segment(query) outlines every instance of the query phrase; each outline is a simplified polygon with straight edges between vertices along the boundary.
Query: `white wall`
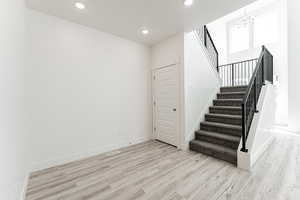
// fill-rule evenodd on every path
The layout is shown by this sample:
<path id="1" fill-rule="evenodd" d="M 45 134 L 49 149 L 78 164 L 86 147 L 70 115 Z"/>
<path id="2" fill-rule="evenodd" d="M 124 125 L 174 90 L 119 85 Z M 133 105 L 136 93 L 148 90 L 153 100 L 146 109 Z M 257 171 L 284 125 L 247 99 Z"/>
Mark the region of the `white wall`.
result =
<path id="1" fill-rule="evenodd" d="M 289 73 L 289 80 L 288 78 L 289 84 L 288 92 L 289 102 L 289 129 L 293 131 L 300 132 L 300 103 L 299 105 L 300 99 L 300 91 L 299 93 L 300 80 L 299 76 L 300 72 L 300 58 L 299 60 L 300 44 L 299 38 L 300 32 L 299 22 L 300 16 L 299 8 L 300 6 L 300 2 L 296 0 L 287 0 L 288 13 L 288 51 Z"/>
<path id="2" fill-rule="evenodd" d="M 183 32 L 179 34 L 175 35 L 166 39 L 158 43 L 151 48 L 151 65 L 153 69 L 166 66 L 173 64 L 182 62 L 183 60 L 183 54 L 184 48 L 183 50 L 184 44 L 184 39 Z"/>
<path id="3" fill-rule="evenodd" d="M 28 11 L 30 38 L 31 63 L 26 72 L 27 113 L 29 113 L 28 122 L 30 130 L 30 151 L 32 155 L 32 169 L 38 169 L 73 160 L 147 140 L 151 137 L 150 75 L 150 51 L 148 47 L 76 24 L 30 10 Z"/>
<path id="4" fill-rule="evenodd" d="M 187 148 L 188 143 L 192 140 L 194 136 L 194 132 L 199 128 L 200 122 L 204 120 L 204 116 L 208 111 L 209 106 L 212 105 L 212 100 L 215 98 L 220 86 L 218 75 L 214 67 L 212 67 L 209 61 L 207 56 L 203 50 L 200 41 L 194 32 L 190 32 L 185 34 L 184 39 L 184 73 L 185 107 L 185 148 Z"/>
<path id="5" fill-rule="evenodd" d="M 0 164 L 0 199 L 7 200 L 11 200 L 20 199 L 22 190 L 24 183 L 27 165 L 26 158 L 26 131 L 24 127 L 24 119 L 23 104 L 24 100 L 23 89 L 23 73 L 25 69 L 25 54 L 26 30 L 25 8 L 23 0 L 8 0 L 10 1 L 1 2 L 0 13 Z"/>
<path id="6" fill-rule="evenodd" d="M 230 63 L 228 62 L 227 49 L 227 31 L 226 33 L 227 18 L 222 18 L 212 22 L 207 26 L 211 35 L 215 45 L 219 54 L 219 65 L 224 65 Z"/>

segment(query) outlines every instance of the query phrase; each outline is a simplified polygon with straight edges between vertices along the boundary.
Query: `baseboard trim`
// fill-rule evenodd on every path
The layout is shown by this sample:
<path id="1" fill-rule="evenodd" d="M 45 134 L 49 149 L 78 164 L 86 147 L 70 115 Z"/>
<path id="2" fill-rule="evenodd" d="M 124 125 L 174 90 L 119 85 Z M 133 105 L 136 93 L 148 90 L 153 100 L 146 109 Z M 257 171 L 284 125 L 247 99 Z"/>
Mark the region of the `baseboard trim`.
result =
<path id="1" fill-rule="evenodd" d="M 115 150 L 125 147 L 137 144 L 151 140 L 151 138 L 142 138 L 138 139 L 124 142 L 117 144 L 108 145 L 99 147 L 92 148 L 82 153 L 77 153 L 75 152 L 71 154 L 62 156 L 63 157 L 43 161 L 39 162 L 33 163 L 30 168 L 30 172 L 38 171 L 52 167 L 75 161 L 93 156 Z"/>

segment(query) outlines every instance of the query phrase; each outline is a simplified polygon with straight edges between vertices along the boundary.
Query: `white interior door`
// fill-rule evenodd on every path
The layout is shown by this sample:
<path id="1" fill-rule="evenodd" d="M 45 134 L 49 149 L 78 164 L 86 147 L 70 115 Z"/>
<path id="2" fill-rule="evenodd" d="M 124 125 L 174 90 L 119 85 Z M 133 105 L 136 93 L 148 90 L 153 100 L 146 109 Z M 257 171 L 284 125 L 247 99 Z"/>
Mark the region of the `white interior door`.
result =
<path id="1" fill-rule="evenodd" d="M 153 83 L 154 89 L 153 94 L 154 102 L 153 107 L 154 105 L 154 131 L 156 139 L 178 147 L 179 139 L 179 112 L 178 108 L 179 104 L 179 72 L 178 65 L 173 65 L 171 66 L 162 68 L 154 71 L 153 75 L 154 85 Z"/>

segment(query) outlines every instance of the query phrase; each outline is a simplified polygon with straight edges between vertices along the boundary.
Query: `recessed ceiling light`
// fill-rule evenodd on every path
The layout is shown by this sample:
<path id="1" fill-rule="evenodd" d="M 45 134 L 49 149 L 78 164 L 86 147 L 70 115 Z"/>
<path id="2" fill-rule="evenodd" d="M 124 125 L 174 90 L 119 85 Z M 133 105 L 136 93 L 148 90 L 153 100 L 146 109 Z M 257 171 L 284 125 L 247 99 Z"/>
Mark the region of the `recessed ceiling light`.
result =
<path id="1" fill-rule="evenodd" d="M 76 2 L 75 5 L 78 9 L 83 10 L 81 9 L 85 9 L 85 5 L 84 4 L 80 2 Z"/>
<path id="2" fill-rule="evenodd" d="M 187 7 L 189 7 L 193 5 L 193 0 L 184 0 L 184 5 Z"/>
<path id="3" fill-rule="evenodd" d="M 149 34 L 150 31 L 149 30 L 144 28 L 144 29 L 141 30 L 141 32 L 144 36 L 145 35 Z"/>

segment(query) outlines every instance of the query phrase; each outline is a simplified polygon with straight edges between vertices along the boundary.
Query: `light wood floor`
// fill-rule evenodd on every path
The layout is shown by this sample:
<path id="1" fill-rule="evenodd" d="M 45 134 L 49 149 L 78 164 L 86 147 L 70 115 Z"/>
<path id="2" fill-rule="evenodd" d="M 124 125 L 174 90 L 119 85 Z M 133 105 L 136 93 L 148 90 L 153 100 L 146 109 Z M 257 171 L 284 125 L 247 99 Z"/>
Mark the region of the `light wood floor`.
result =
<path id="1" fill-rule="evenodd" d="M 208 200 L 212 199 L 217 200 L 233 199 L 240 200 L 250 200 L 259 199 L 272 200 L 291 199 L 300 200 L 300 136 L 276 135 L 276 140 L 255 166 L 251 173 L 241 170 L 230 164 L 197 153 L 180 151 L 173 147 L 156 141 L 135 145 L 127 148 L 56 167 L 33 173 L 30 177 L 26 200 L 131 200 L 135 199 L 160 200 Z"/>

